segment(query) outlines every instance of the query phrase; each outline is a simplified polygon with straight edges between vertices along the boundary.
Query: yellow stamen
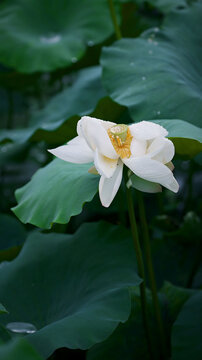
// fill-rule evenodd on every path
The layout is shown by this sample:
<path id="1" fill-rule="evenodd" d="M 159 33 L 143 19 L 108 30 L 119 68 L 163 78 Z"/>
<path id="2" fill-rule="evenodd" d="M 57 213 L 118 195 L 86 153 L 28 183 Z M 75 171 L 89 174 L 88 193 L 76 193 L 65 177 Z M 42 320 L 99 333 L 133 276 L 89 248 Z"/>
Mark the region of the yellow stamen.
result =
<path id="1" fill-rule="evenodd" d="M 124 124 L 119 124 L 121 125 L 116 125 L 109 129 L 108 130 L 108 134 L 112 144 L 114 148 L 117 153 L 121 158 L 125 158 L 125 157 L 129 158 L 131 155 L 130 147 L 132 139 L 132 135 L 131 134 L 128 126 Z"/>

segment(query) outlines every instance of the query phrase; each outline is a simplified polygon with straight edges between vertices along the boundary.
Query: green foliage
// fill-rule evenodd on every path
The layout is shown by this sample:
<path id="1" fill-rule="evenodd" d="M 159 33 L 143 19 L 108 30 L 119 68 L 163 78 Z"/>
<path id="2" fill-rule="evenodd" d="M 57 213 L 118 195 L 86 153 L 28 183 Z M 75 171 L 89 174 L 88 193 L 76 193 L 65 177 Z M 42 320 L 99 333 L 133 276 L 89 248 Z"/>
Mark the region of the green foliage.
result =
<path id="1" fill-rule="evenodd" d="M 146 360 L 150 359 L 146 341 L 144 334 L 144 329 L 142 321 L 141 303 L 139 294 L 136 289 L 131 291 L 132 307 L 131 314 L 127 322 L 120 324 L 114 332 L 108 339 L 101 343 L 96 345 L 89 350 L 87 354 L 87 360 L 99 360 L 103 359 L 110 360 L 120 360 L 124 358 L 128 360 L 133 360 L 134 358 L 137 360 Z M 153 310 L 151 296 L 151 294 L 148 290 L 147 295 L 147 306 L 149 311 L 149 315 L 150 327 L 153 329 L 152 334 L 152 339 L 154 344 L 155 352 L 156 359 L 159 359 L 158 350 L 159 344 L 158 333 L 154 319 L 153 315 Z M 166 314 L 166 310 L 163 298 L 159 300 L 161 301 L 161 307 L 165 317 Z"/>
<path id="2" fill-rule="evenodd" d="M 107 4 L 107 0 L 82 0 L 70 0 L 66 1 L 62 0 L 46 0 L 42 1 L 38 0 L 30 0 L 28 4 L 26 0 L 17 1 L 19 0 L 12 1 L 8 0 L 1 5 L 0 12 L 0 31 L 1 35 L 0 40 L 0 61 L 6 65 L 13 67 L 22 72 L 27 73 L 38 71 L 49 71 L 66 66 L 71 65 L 80 59 L 84 54 L 87 47 L 101 42 L 113 33 L 113 29 Z"/>
<path id="3" fill-rule="evenodd" d="M 139 295 L 136 290 L 131 292 L 132 306 L 131 314 L 127 322 L 120 324 L 110 337 L 103 342 L 94 346 L 88 351 L 87 360 L 99 360 L 104 359 L 117 360 L 125 358 L 128 360 L 132 360 L 135 358 L 136 360 L 149 359 L 149 356 L 144 336 L 144 329 L 142 323 L 141 305 Z M 192 296 L 199 291 L 173 286 L 171 283 L 166 282 L 161 290 L 159 294 L 159 298 L 165 326 L 169 334 L 169 329 L 175 321 L 185 302 Z M 148 291 L 147 296 L 149 313 L 150 315 L 150 325 L 153 330 L 153 339 L 156 349 L 158 349 L 159 343 L 157 328 L 153 316 L 153 310 L 151 297 L 151 293 Z M 159 355 L 156 352 L 157 360 Z"/>
<path id="4" fill-rule="evenodd" d="M 13 217 L 9 215 L 4 214 L 0 214 L 0 262 L 2 261 L 11 260 L 16 257 L 20 250 L 21 246 L 25 240 L 26 236 L 26 233 L 24 228 L 22 224 Z"/>
<path id="5" fill-rule="evenodd" d="M 15 218 L 9 215 L 4 214 L 0 214 L 0 250 L 5 250 L 12 247 L 22 245 L 26 237 L 26 233 L 24 228 L 22 224 Z"/>
<path id="6" fill-rule="evenodd" d="M 192 211 L 189 211 L 184 217 L 182 222 L 181 223 L 179 228 L 174 231 L 173 231 L 168 234 L 167 235 L 173 239 L 183 244 L 200 244 L 201 239 L 202 235 L 202 223 L 201 219 L 197 216 L 197 214 Z M 193 233 L 194 234 L 194 238 L 192 238 Z"/>
<path id="7" fill-rule="evenodd" d="M 166 280 L 171 282 L 179 286 L 186 287 L 189 281 L 190 275 L 194 261 L 198 251 L 198 247 L 194 240 L 189 244 L 181 243 L 179 237 L 174 237 L 172 232 L 168 232 L 162 229 L 161 232 L 162 235 L 158 238 L 154 239 L 151 244 L 154 264 L 157 281 L 158 285 L 162 286 L 163 281 Z"/>
<path id="8" fill-rule="evenodd" d="M 0 314 L 8 313 L 8 312 L 4 306 L 0 303 Z"/>
<path id="9" fill-rule="evenodd" d="M 126 321 L 130 313 L 130 300 L 127 287 L 139 284 L 141 280 L 136 274 L 133 247 L 129 232 L 120 227 L 115 227 L 109 224 L 101 222 L 92 224 L 84 224 L 74 235 L 56 234 L 42 234 L 35 232 L 28 238 L 19 256 L 12 262 L 1 268 L 0 285 L 0 297 L 9 310 L 9 315 L 4 314 L 1 321 L 5 324 L 10 322 L 23 321 L 34 325 L 38 330 L 27 338 L 40 352 L 46 356 L 59 347 L 80 348 L 85 349 L 107 338 L 120 322 Z M 13 294 L 17 295 L 13 302 Z"/>
<path id="10" fill-rule="evenodd" d="M 183 10 L 175 11 L 167 17 L 164 23 L 162 31 L 157 28 L 154 28 L 145 32 L 137 39 L 123 39 L 114 43 L 112 46 L 104 48 L 101 60 L 103 68 L 103 81 L 106 88 L 111 97 L 117 102 L 129 108 L 131 116 L 134 121 L 162 118 L 165 119 L 181 119 L 192 123 L 192 124 L 200 126 L 201 122 L 201 113 L 202 109 L 201 100 L 201 69 L 200 65 L 202 57 L 201 47 L 199 46 L 201 35 L 201 12 L 202 6 L 201 2 L 197 2 L 190 7 Z"/>
<path id="11" fill-rule="evenodd" d="M 72 164 L 58 159 L 56 159 L 50 163 L 34 175 L 30 182 L 20 189 L 16 190 L 16 197 L 19 204 L 11 210 L 18 216 L 23 223 L 30 223 L 39 227 L 49 229 L 55 221 L 56 222 L 62 224 L 67 223 L 71 216 L 77 215 L 81 212 L 84 203 L 92 200 L 97 191 L 99 176 L 87 173 L 92 164 Z"/>
<path id="12" fill-rule="evenodd" d="M 50 143 L 66 142 L 75 136 L 76 136 L 76 126 L 78 119 L 82 116 L 91 114 L 96 117 L 105 118 L 112 121 L 117 118 L 122 111 L 122 107 L 116 104 L 111 101 L 102 85 L 101 78 L 101 66 L 95 66 L 80 70 L 80 71 L 69 76 L 71 82 L 68 87 L 67 87 L 49 100 L 44 108 L 34 113 L 29 120 L 28 127 L 23 129 L 6 130 L 2 130 L 0 134 L 0 141 L 2 142 L 8 140 L 18 143 L 23 143 L 29 140 L 34 141 L 38 141 L 45 140 Z"/>
<path id="13" fill-rule="evenodd" d="M 165 295 L 168 302 L 169 320 L 172 325 L 174 321 L 175 321 L 182 307 L 187 300 L 192 296 L 198 292 L 197 290 L 174 286 L 174 285 L 168 282 L 165 282 L 161 290 L 161 293 Z"/>
<path id="14" fill-rule="evenodd" d="M 149 4 L 150 3 L 154 6 L 160 10 L 164 13 L 168 13 L 172 10 L 179 7 L 179 8 L 183 8 L 187 6 L 187 4 L 186 0 L 149 0 Z"/>
<path id="15" fill-rule="evenodd" d="M 133 295 L 132 300 L 132 311 L 129 319 L 125 324 L 120 324 L 114 332 L 108 339 L 101 343 L 96 345 L 88 351 L 87 360 L 99 360 L 103 359 L 108 360 L 120 360 L 124 358 L 128 360 L 136 359 L 137 360 L 142 360 L 140 359 L 149 360 L 148 352 L 144 334 L 144 329 L 142 325 L 142 319 L 140 299 L 136 296 Z"/>
<path id="16" fill-rule="evenodd" d="M 176 321 L 174 324 L 172 334 L 172 354 L 173 352 L 172 360 L 188 360 L 192 357 L 195 359 L 200 359 L 202 356 L 202 351 L 201 336 L 202 326 L 201 322 L 202 314 L 202 290 L 199 293 L 193 296 L 186 302 L 178 316 Z"/>
<path id="17" fill-rule="evenodd" d="M 48 138 L 53 138 L 53 142 L 68 140 L 75 136 L 76 132 L 75 129 L 75 125 L 79 117 L 80 116 L 92 113 L 97 103 L 102 97 L 106 96 L 106 93 L 101 84 L 101 68 L 97 66 L 97 67 L 88 68 L 80 71 L 73 76 L 72 84 L 51 99 L 42 110 L 40 110 L 31 117 L 28 129 L 13 130 L 5 130 L 1 132 L 0 140 L 9 139 L 16 142 L 24 142 L 26 141 L 35 134 L 35 137 L 41 140 L 45 137 L 45 132 L 51 132 L 51 136 Z M 63 131 L 63 137 L 55 137 L 54 131 L 67 121 L 68 120 L 65 130 L 65 140 L 64 137 L 64 128 Z"/>
<path id="18" fill-rule="evenodd" d="M 0 347 L 0 355 L 1 359 L 6 360 L 18 360 L 16 359 L 23 360 L 43 360 L 43 359 L 24 338 L 17 338 Z"/>

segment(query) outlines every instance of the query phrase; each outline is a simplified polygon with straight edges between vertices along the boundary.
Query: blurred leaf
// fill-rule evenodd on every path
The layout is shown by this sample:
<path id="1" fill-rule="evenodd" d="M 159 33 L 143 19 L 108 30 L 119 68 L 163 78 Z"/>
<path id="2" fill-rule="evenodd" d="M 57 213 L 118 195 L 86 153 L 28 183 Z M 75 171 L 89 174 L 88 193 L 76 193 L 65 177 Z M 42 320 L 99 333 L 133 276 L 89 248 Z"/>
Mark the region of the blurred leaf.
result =
<path id="1" fill-rule="evenodd" d="M 23 161 L 27 158 L 29 151 L 30 145 L 28 144 L 21 144 L 5 143 L 7 144 L 2 144 L 0 147 L 0 166 L 5 165 L 6 165 L 12 162 L 19 163 L 23 163 Z"/>
<path id="2" fill-rule="evenodd" d="M 187 300 L 192 296 L 198 292 L 198 290 L 185 288 L 176 286 L 166 281 L 160 291 L 165 295 L 168 301 L 169 318 L 170 320 L 171 326 L 176 319 L 182 307 Z"/>
<path id="3" fill-rule="evenodd" d="M 3 315 L 1 320 L 4 325 L 13 322 L 26 322 L 34 325 L 37 330 L 34 334 L 27 335 L 27 338 L 41 354 L 48 357 L 56 348 L 63 347 L 86 349 L 105 339 L 110 335 L 120 322 L 125 322 L 129 316 L 131 307 L 128 287 L 138 285 L 141 281 L 135 271 L 135 255 L 130 233 L 122 227 L 116 227 L 104 222 L 83 225 L 74 235 L 68 235 L 52 233 L 48 234 L 33 233 L 27 240 L 19 256 L 13 261 L 0 269 L 0 297 L 5 305 L 9 310 L 9 315 Z M 16 294 L 15 301 L 13 301 L 13 294 Z"/>
<path id="4" fill-rule="evenodd" d="M 43 359 L 24 338 L 17 338 L 5 344 L 0 346 L 0 358 L 3 360 L 43 360 Z"/>
<path id="5" fill-rule="evenodd" d="M 136 4 L 140 5 L 143 3 L 150 4 L 151 6 L 151 4 L 157 8 L 165 12 L 171 11 L 173 8 L 178 7 L 183 7 L 187 5 L 187 0 L 143 0 L 145 1 L 140 0 L 127 0 L 129 1 L 135 2 Z M 126 1 L 128 1 L 126 0 L 119 0 L 123 2 Z"/>
<path id="6" fill-rule="evenodd" d="M 8 312 L 4 306 L 0 303 L 0 314 L 3 314 L 8 313 Z"/>
<path id="7" fill-rule="evenodd" d="M 21 126 L 23 126 L 27 123 L 28 111 L 28 107 L 27 98 L 25 101 L 25 98 L 21 92 L 17 91 L 10 90 L 2 87 L 1 80 L 1 63 L 0 66 L 0 101 L 0 115 L 1 119 L 0 126 L 0 132 L 2 128 L 9 129 Z M 18 84 L 21 83 L 22 85 L 22 82 L 18 77 Z"/>
<path id="8" fill-rule="evenodd" d="M 199 268 L 196 273 L 193 279 L 193 281 L 192 286 L 196 288 L 202 289 L 202 263 L 201 263 Z"/>
<path id="9" fill-rule="evenodd" d="M 201 153 L 195 156 L 194 161 L 200 166 L 202 166 L 202 151 Z"/>
<path id="10" fill-rule="evenodd" d="M 148 0 L 148 2 L 152 4 L 154 6 L 160 10 L 164 13 L 168 13 L 172 10 L 178 7 L 183 8 L 187 6 L 187 4 L 186 0 Z"/>
<path id="11" fill-rule="evenodd" d="M 33 131 L 33 129 L 29 128 L 17 128 L 15 129 L 1 129 L 0 132 L 0 142 L 12 141 L 18 143 L 26 142 L 29 138 Z"/>
<path id="12" fill-rule="evenodd" d="M 0 351 L 1 351 L 2 345 L 3 344 L 4 344 L 11 340 L 11 337 L 8 331 L 5 327 L 0 324 Z M 1 355 L 1 352 L 0 353 Z"/>
<path id="13" fill-rule="evenodd" d="M 172 360 L 190 360 L 191 358 L 196 359 L 202 359 L 202 344 L 201 340 L 202 326 L 201 318 L 202 320 L 202 290 L 199 293 L 193 296 L 186 302 L 178 316 L 176 321 L 174 324 L 172 334 Z"/>
<path id="14" fill-rule="evenodd" d="M 147 31 L 138 39 L 123 39 L 115 43 L 111 46 L 103 49 L 101 61 L 103 68 L 103 77 L 104 85 L 113 100 L 129 108 L 131 116 L 134 121 L 159 118 L 168 119 L 183 119 L 196 125 L 200 126 L 201 122 L 202 103 L 201 100 L 201 79 L 202 75 L 201 70 L 202 52 L 200 44 L 201 35 L 201 16 L 202 6 L 201 2 L 196 2 L 190 7 L 180 11 L 176 11 L 166 18 L 162 32 L 157 27 Z"/>
<path id="15" fill-rule="evenodd" d="M 140 1 L 135 0 L 129 1 L 131 0 L 121 1 L 126 3 L 122 7 L 122 15 L 121 30 L 123 38 L 133 38 L 138 36 L 144 31 L 149 28 L 161 25 L 162 15 L 156 11 L 151 10 L 151 9 L 145 1 L 140 0 Z"/>
<path id="16" fill-rule="evenodd" d="M 202 238 L 202 223 L 200 218 L 192 211 L 190 211 L 184 216 L 183 220 L 180 224 L 179 228 L 175 231 L 169 232 L 168 236 L 171 237 L 179 242 L 186 244 L 195 243 L 199 243 Z M 194 238 L 193 236 L 194 233 Z"/>
<path id="17" fill-rule="evenodd" d="M 47 163 L 48 154 L 43 143 L 33 147 L 31 144 L 14 144 L 5 144 L 0 147 L 1 154 L 0 155 L 3 165 L 1 169 L 0 199 L 1 198 L 0 204 L 1 212 L 5 213 L 10 212 L 10 208 L 14 206 L 16 202 L 14 195 L 14 191 L 18 188 L 24 185 L 30 178 L 36 170 L 46 162 Z M 22 152 L 24 147 L 24 153 Z"/>
<path id="18" fill-rule="evenodd" d="M 116 103 L 109 97 L 105 97 L 101 99 L 100 99 L 96 107 L 90 116 L 105 120 L 119 123 L 122 122 L 122 116 L 126 115 L 125 114 L 126 108 Z M 127 119 L 128 121 L 128 117 L 127 115 Z"/>
<path id="19" fill-rule="evenodd" d="M 103 41 L 113 33 L 113 27 L 108 7 L 107 0 L 82 0 L 70 0 L 66 1 L 60 0 L 30 0 L 27 4 L 27 0 L 6 0 L 1 4 L 0 13 L 0 61 L 4 64 L 14 68 L 21 72 L 28 73 L 38 71 L 49 71 L 70 65 L 78 61 L 85 53 L 87 46 L 92 46 Z"/>
<path id="20" fill-rule="evenodd" d="M 52 131 L 56 129 L 62 125 L 65 121 L 75 115 L 82 116 L 91 113 L 94 109 L 97 103 L 102 97 L 106 96 L 106 92 L 103 88 L 101 81 L 101 67 L 97 66 L 84 69 L 79 71 L 76 75 L 76 77 L 71 86 L 62 91 L 52 98 L 47 104 L 44 109 L 41 110 L 32 116 L 30 124 L 35 130 L 40 128 L 47 131 Z M 71 127 L 69 130 L 71 131 Z"/>
<path id="21" fill-rule="evenodd" d="M 67 140 L 75 136 L 75 128 L 72 128 L 72 122 L 71 120 L 75 115 L 80 116 L 92 113 L 99 99 L 107 95 L 101 84 L 101 68 L 98 66 L 79 71 L 74 79 L 73 84 L 53 97 L 47 104 L 44 109 L 40 110 L 34 114 L 31 118 L 28 129 L 1 130 L 0 140 L 9 139 L 15 142 L 24 142 L 26 141 L 35 134 L 35 137 L 41 137 L 42 139 L 45 131 L 52 132 L 61 126 L 67 120 L 71 121 L 70 124 L 67 124 L 66 135 Z"/>
<path id="22" fill-rule="evenodd" d="M 8 249 L 12 247 L 22 245 L 25 240 L 26 236 L 26 233 L 24 227 L 17 219 L 12 216 L 5 214 L 0 214 L 0 250 L 3 250 Z"/>
<path id="23" fill-rule="evenodd" d="M 162 283 L 166 280 L 171 282 L 176 285 L 181 286 L 186 286 L 192 269 L 192 264 L 194 260 L 195 254 L 195 244 L 191 245 L 192 244 L 182 244 L 175 239 L 166 234 L 166 237 L 159 239 L 153 239 L 151 243 L 156 278 L 158 286 L 162 286 Z"/>
<path id="24" fill-rule="evenodd" d="M 44 140 L 50 143 L 59 143 L 67 141 L 76 136 L 76 127 L 79 117 L 91 114 L 96 117 L 113 121 L 117 119 L 123 111 L 123 107 L 113 102 L 107 95 L 102 85 L 101 78 L 101 66 L 97 66 L 84 69 L 75 74 L 75 77 L 72 84 L 49 100 L 44 108 L 33 114 L 27 129 L 0 130 L 0 141 L 11 140 L 18 143 L 23 143 L 29 139 L 35 141 Z"/>
<path id="25" fill-rule="evenodd" d="M 24 242 L 26 237 L 26 233 L 25 230 L 23 226 L 17 219 L 12 216 L 4 214 L 0 214 L 0 262 L 3 261 L 7 260 L 8 261 L 14 259 L 18 254 L 21 248 L 21 246 Z"/>
<path id="26" fill-rule="evenodd" d="M 54 222 L 62 224 L 67 223 L 71 216 L 78 215 L 82 210 L 83 204 L 87 201 L 91 201 L 97 191 L 99 178 L 100 177 L 87 173 L 92 164 L 74 164 L 57 159 L 55 159 L 45 167 L 37 171 L 29 183 L 16 191 L 16 198 L 18 202 L 18 205 L 12 209 L 16 216 L 24 223 L 30 223 L 39 227 L 49 229 Z"/>

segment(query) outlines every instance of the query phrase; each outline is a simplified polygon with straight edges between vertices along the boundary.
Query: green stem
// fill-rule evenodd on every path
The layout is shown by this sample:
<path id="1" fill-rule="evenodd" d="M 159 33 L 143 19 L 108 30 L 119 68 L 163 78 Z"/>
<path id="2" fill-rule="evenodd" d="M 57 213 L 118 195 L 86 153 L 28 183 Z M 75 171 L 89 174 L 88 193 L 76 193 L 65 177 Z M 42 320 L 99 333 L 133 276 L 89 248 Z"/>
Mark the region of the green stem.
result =
<path id="1" fill-rule="evenodd" d="M 109 7 L 112 20 L 114 27 L 115 33 L 118 40 L 119 40 L 123 37 L 122 36 L 118 23 L 116 15 L 115 8 L 113 2 L 113 0 L 108 0 Z"/>
<path id="2" fill-rule="evenodd" d="M 158 297 L 154 271 L 153 267 L 151 250 L 150 243 L 148 227 L 146 217 L 144 203 L 142 195 L 140 191 L 137 191 L 138 204 L 139 208 L 139 212 L 142 230 L 143 236 L 143 244 L 146 258 L 146 262 L 148 271 L 149 280 L 152 296 L 154 311 L 156 319 L 161 347 L 161 352 L 164 359 L 167 359 L 168 355 L 165 334 L 162 317 L 161 310 Z"/>
<path id="3" fill-rule="evenodd" d="M 143 280 L 143 281 L 140 285 L 140 290 L 141 304 L 143 323 L 144 325 L 148 348 L 149 354 L 151 359 L 154 359 L 153 352 L 151 336 L 149 324 L 148 312 L 147 307 L 145 277 L 144 265 L 140 246 L 138 233 L 135 215 L 133 205 L 133 201 L 131 191 L 131 189 L 128 189 L 126 185 L 126 193 L 128 209 L 129 216 L 131 227 L 131 231 L 134 243 L 135 250 L 137 261 L 139 275 Z"/>

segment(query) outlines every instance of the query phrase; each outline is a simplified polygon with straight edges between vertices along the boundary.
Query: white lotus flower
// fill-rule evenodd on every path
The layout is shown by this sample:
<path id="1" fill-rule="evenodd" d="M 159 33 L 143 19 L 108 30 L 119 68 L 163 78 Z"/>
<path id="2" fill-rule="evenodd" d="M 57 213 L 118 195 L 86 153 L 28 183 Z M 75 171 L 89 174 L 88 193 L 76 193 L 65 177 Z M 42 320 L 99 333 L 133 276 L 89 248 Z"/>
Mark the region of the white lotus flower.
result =
<path id="1" fill-rule="evenodd" d="M 99 186 L 99 193 L 101 202 L 103 206 L 108 207 L 114 198 L 118 190 L 122 180 L 123 167 L 124 163 L 134 174 L 145 180 L 141 186 L 141 190 L 144 190 L 144 183 L 148 183 L 147 181 L 158 184 L 158 190 L 153 189 L 151 192 L 159 191 L 160 184 L 165 187 L 174 192 L 178 192 L 179 186 L 172 173 L 173 167 L 171 161 L 174 155 L 174 146 L 172 142 L 166 138 L 168 134 L 167 130 L 161 126 L 151 122 L 143 121 L 129 126 L 122 124 L 121 125 L 85 116 L 78 121 L 77 128 L 78 136 L 64 145 L 49 151 L 60 159 L 77 164 L 94 162 L 94 168 L 88 171 L 94 173 L 97 171 L 101 176 Z M 145 191 L 147 191 L 147 186 L 145 186 Z"/>

